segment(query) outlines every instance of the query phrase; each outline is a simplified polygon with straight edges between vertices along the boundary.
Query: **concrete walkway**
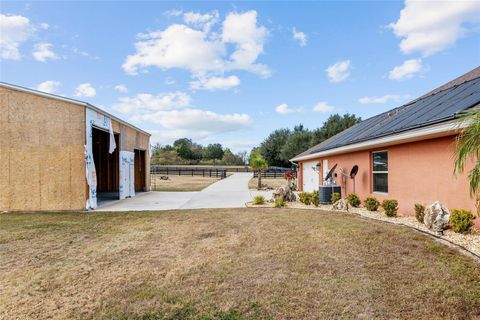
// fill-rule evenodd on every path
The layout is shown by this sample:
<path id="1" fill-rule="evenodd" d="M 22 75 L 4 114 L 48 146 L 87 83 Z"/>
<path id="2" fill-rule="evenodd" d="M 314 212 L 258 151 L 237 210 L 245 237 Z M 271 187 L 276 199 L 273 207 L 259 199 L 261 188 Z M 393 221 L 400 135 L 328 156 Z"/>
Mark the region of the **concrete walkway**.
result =
<path id="1" fill-rule="evenodd" d="M 248 182 L 253 177 L 252 173 L 234 173 L 234 174 L 211 185 L 199 192 L 147 192 L 132 198 L 116 201 L 96 209 L 96 211 L 137 211 L 160 210 L 187 209 L 212 208 L 238 208 L 245 207 L 245 203 L 251 201 L 253 197 L 248 188 Z"/>

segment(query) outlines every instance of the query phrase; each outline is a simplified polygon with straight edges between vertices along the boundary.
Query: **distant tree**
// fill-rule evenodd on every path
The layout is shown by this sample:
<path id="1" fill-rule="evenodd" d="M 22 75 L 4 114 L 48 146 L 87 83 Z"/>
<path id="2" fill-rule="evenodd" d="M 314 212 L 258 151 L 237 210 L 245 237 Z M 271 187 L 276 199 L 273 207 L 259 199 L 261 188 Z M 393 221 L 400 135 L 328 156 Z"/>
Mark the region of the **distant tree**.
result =
<path id="1" fill-rule="evenodd" d="M 242 160 L 241 163 L 242 165 L 246 165 L 247 161 L 247 151 L 242 151 L 237 153 L 237 157 L 238 157 Z"/>
<path id="2" fill-rule="evenodd" d="M 249 164 L 253 171 L 258 173 L 257 174 L 258 179 L 257 190 L 261 189 L 261 173 L 268 168 L 268 164 L 266 160 L 262 156 L 259 148 L 254 148 L 251 153 L 249 159 Z"/>
<path id="3" fill-rule="evenodd" d="M 312 133 L 309 129 L 305 129 L 302 124 L 295 126 L 293 131 L 286 141 L 280 152 L 280 157 L 283 161 L 288 162 L 292 158 L 300 153 L 301 153 L 311 147 Z"/>
<path id="4" fill-rule="evenodd" d="M 182 138 L 174 141 L 173 146 L 173 147 L 178 148 L 182 145 L 187 145 L 189 148 L 192 144 L 192 140 L 187 138 Z"/>
<path id="5" fill-rule="evenodd" d="M 292 132 L 288 129 L 278 129 L 273 132 L 262 142 L 260 146 L 260 150 L 261 154 L 269 164 L 271 166 L 289 167 L 289 162 L 284 160 L 281 156 L 281 151 L 288 139 Z"/>
<path id="6" fill-rule="evenodd" d="M 192 160 L 194 159 L 194 155 L 189 145 L 185 144 L 180 144 L 176 149 L 178 156 L 183 159 L 188 160 Z"/>
<path id="7" fill-rule="evenodd" d="M 331 115 L 324 123 L 321 127 L 313 131 L 313 135 L 311 143 L 311 146 L 318 144 L 331 137 L 360 122 L 361 118 L 351 114 L 346 113 L 343 117 L 338 114 Z"/>
<path id="8" fill-rule="evenodd" d="M 464 114 L 459 120 L 459 125 L 466 127 L 461 131 L 456 140 L 455 164 L 454 173 L 464 172 L 466 163 L 471 160 L 474 164 L 472 169 L 469 173 L 469 179 L 470 193 L 471 197 L 475 197 L 477 204 L 477 209 L 480 204 L 480 109 L 472 109 Z"/>
<path id="9" fill-rule="evenodd" d="M 206 159 L 213 159 L 215 166 L 215 161 L 223 158 L 224 152 L 222 145 L 218 143 L 214 144 L 209 144 L 206 149 L 204 155 Z"/>

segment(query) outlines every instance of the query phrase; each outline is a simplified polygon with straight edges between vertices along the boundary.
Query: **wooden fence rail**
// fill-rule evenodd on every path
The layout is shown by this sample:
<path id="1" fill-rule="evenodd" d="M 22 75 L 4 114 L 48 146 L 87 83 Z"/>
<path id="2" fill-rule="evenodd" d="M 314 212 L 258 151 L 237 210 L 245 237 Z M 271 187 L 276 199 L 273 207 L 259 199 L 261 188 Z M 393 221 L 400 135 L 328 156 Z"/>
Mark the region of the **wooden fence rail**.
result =
<path id="1" fill-rule="evenodd" d="M 151 174 L 163 175 L 192 176 L 214 177 L 221 178 L 221 179 L 226 178 L 227 171 L 224 169 L 217 169 L 195 168 L 179 168 L 157 167 L 151 167 Z"/>

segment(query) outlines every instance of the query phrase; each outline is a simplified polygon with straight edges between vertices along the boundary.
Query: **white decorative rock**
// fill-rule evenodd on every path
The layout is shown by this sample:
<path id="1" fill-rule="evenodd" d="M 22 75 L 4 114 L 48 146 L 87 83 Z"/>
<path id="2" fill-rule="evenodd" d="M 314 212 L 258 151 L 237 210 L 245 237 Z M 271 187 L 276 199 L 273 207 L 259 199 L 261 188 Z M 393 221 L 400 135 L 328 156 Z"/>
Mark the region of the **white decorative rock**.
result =
<path id="1" fill-rule="evenodd" d="M 450 218 L 450 213 L 448 209 L 438 201 L 436 201 L 425 209 L 424 224 L 430 229 L 436 232 L 441 235 L 448 223 Z"/>
<path id="2" fill-rule="evenodd" d="M 333 209 L 335 210 L 344 211 L 348 211 L 348 203 L 346 199 L 341 199 L 339 200 L 333 204 Z"/>

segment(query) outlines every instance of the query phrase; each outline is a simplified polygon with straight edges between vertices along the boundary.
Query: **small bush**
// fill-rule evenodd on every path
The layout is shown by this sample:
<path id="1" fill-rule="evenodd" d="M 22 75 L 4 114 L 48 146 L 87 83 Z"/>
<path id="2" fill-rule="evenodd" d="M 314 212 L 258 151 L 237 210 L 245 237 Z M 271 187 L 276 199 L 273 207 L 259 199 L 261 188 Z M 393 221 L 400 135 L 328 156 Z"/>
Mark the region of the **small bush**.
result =
<path id="1" fill-rule="evenodd" d="M 286 204 L 284 200 L 284 197 L 282 196 L 277 196 L 275 199 L 274 207 L 276 208 L 280 208 L 285 206 Z"/>
<path id="2" fill-rule="evenodd" d="M 416 203 L 414 207 L 415 211 L 415 216 L 418 222 L 422 223 L 422 224 L 424 223 L 425 207 L 424 205 Z"/>
<path id="3" fill-rule="evenodd" d="M 395 217 L 397 216 L 398 206 L 398 201 L 396 200 L 385 200 L 382 202 L 382 206 L 385 211 L 385 214 L 389 217 Z"/>
<path id="4" fill-rule="evenodd" d="M 378 200 L 374 197 L 367 197 L 364 202 L 365 208 L 369 211 L 377 211 L 378 208 L 380 204 Z"/>
<path id="5" fill-rule="evenodd" d="M 354 193 L 351 193 L 347 195 L 347 200 L 350 206 L 351 205 L 353 207 L 359 207 L 361 203 L 361 201 L 358 195 Z"/>
<path id="6" fill-rule="evenodd" d="M 450 220 L 450 224 L 453 230 L 458 233 L 465 233 L 469 231 L 473 225 L 474 216 L 470 210 L 456 209 L 455 209 L 451 211 Z"/>
<path id="7" fill-rule="evenodd" d="M 319 192 L 317 191 L 313 191 L 311 194 L 310 199 L 311 197 L 311 202 L 314 206 L 318 207 L 319 203 Z"/>
<path id="8" fill-rule="evenodd" d="M 299 201 L 304 204 L 306 205 L 310 205 L 311 203 L 311 194 L 307 192 L 302 192 L 300 193 L 299 194 Z"/>
<path id="9" fill-rule="evenodd" d="M 256 196 L 255 196 L 253 201 L 253 205 L 261 205 L 265 204 L 265 200 L 264 196 L 258 195 Z"/>
<path id="10" fill-rule="evenodd" d="M 341 196 L 340 193 L 336 192 L 335 191 L 332 195 L 331 200 L 332 203 L 336 203 L 339 199 L 340 201 Z"/>

